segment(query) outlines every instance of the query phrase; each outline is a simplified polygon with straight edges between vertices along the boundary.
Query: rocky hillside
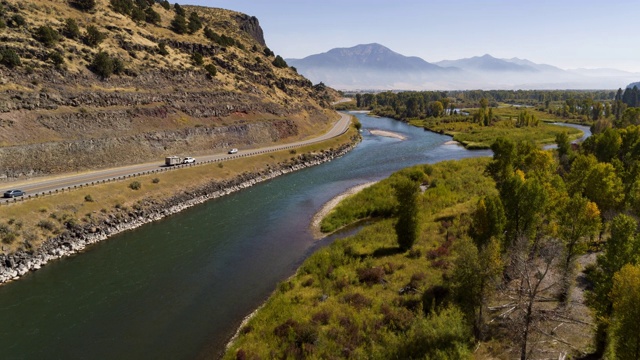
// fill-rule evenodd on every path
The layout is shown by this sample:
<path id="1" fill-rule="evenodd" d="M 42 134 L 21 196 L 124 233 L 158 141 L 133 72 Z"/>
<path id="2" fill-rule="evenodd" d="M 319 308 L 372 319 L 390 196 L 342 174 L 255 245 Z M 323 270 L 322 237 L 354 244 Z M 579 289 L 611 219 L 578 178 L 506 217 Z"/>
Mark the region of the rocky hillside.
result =
<path id="1" fill-rule="evenodd" d="M 323 86 L 316 86 L 300 75 L 267 47 L 257 18 L 236 12 L 212 8 L 170 5 L 167 1 L 139 0 L 2 0 L 0 11 L 0 182 L 29 176 L 161 160 L 165 155 L 209 152 L 231 147 L 249 147 L 304 138 L 324 128 L 333 116 L 327 109 L 334 96 Z"/>

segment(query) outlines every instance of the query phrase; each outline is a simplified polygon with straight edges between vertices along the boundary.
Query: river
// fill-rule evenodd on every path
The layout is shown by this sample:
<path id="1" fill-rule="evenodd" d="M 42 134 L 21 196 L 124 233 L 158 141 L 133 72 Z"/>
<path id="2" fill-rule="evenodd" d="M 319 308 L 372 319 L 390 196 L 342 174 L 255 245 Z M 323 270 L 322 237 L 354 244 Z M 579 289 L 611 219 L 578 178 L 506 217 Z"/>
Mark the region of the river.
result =
<path id="1" fill-rule="evenodd" d="M 205 203 L 168 218 L 119 235 L 90 247 L 85 253 L 51 263 L 39 271 L 26 275 L 18 281 L 0 287 L 0 359 L 38 359 L 49 358 L 72 359 L 189 359 L 218 355 L 243 318 L 264 301 L 280 281 L 292 275 L 304 259 L 316 249 L 331 242 L 332 238 L 314 241 L 309 225 L 314 213 L 333 197 L 356 185 L 385 178 L 395 171 L 415 164 L 490 155 L 490 151 L 468 151 L 456 145 L 444 145 L 449 137 L 428 132 L 391 119 L 370 117 L 359 113 L 358 117 L 363 125 L 363 141 L 350 153 L 332 162 L 283 176 L 231 195 Z M 407 141 L 371 135 L 369 129 L 387 130 L 404 135 Z"/>

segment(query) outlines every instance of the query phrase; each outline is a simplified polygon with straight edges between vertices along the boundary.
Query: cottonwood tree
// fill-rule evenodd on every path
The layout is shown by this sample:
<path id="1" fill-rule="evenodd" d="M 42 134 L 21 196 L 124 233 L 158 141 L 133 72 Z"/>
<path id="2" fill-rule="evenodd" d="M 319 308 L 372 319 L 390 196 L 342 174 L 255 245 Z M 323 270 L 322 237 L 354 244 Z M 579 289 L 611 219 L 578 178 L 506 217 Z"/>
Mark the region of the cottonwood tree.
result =
<path id="1" fill-rule="evenodd" d="M 616 359 L 640 359 L 640 266 L 627 264 L 621 268 L 621 270 L 614 275 L 612 289 L 610 296 L 613 307 L 611 327 L 611 332 L 609 340 Z"/>
<path id="2" fill-rule="evenodd" d="M 467 320 L 473 327 L 476 339 L 482 339 L 484 334 L 485 312 L 488 300 L 496 286 L 503 267 L 501 256 L 500 243 L 496 238 L 492 238 L 485 244 L 478 248 L 473 242 L 463 238 L 456 246 L 456 252 L 457 256 L 454 262 L 454 269 L 451 277 L 452 291 L 455 302 L 465 314 Z"/>
<path id="3" fill-rule="evenodd" d="M 504 210 L 507 221 L 505 226 L 507 247 L 518 239 L 524 237 L 536 241 L 537 237 L 535 233 L 539 225 L 543 219 L 543 212 L 545 208 L 545 202 L 547 198 L 545 189 L 541 183 L 536 179 L 525 179 L 525 174 L 518 170 L 514 175 L 510 177 L 505 181 L 500 189 L 500 196 L 504 205 Z"/>
<path id="4" fill-rule="evenodd" d="M 597 327 L 596 334 L 596 347 L 599 352 L 604 351 L 613 305 L 610 296 L 614 274 L 619 271 L 625 264 L 634 264 L 638 262 L 640 254 L 640 239 L 637 234 L 637 224 L 635 220 L 629 216 L 624 214 L 619 214 L 611 222 L 611 235 L 605 244 L 603 253 L 597 258 L 597 267 L 590 275 L 590 279 L 594 285 L 591 293 L 589 293 L 589 302 L 596 312 Z"/>
<path id="5" fill-rule="evenodd" d="M 576 194 L 568 200 L 559 213 L 558 226 L 558 234 L 564 245 L 564 258 L 562 266 L 563 286 L 563 296 L 566 300 L 570 287 L 570 282 L 574 274 L 575 261 L 577 257 L 585 252 L 587 248 L 587 241 L 599 233 L 601 222 L 600 212 L 596 204 L 578 194 Z"/>
<path id="6" fill-rule="evenodd" d="M 481 198 L 478 202 L 476 210 L 473 214 L 472 225 L 470 234 L 476 245 L 479 248 L 487 245 L 492 237 L 500 238 L 503 235 L 506 219 L 504 212 L 504 208 L 499 197 L 494 195 Z"/>

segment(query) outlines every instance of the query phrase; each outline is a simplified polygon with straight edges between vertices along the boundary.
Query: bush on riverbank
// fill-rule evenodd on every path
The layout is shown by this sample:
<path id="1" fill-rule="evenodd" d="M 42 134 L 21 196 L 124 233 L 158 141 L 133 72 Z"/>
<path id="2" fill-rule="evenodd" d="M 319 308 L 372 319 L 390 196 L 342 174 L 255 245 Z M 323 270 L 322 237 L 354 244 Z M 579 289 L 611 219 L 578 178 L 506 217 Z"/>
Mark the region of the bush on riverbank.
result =
<path id="1" fill-rule="evenodd" d="M 351 197 L 339 205 L 333 213 L 332 226 L 342 226 L 374 214 L 384 218 L 362 229 L 357 235 L 338 241 L 312 255 L 300 268 L 297 275 L 281 284 L 265 306 L 240 330 L 241 334 L 224 358 L 290 358 L 301 357 L 324 358 L 422 358 L 427 357 L 470 358 L 471 331 L 458 308 L 443 306 L 432 312 L 423 310 L 422 293 L 429 288 L 440 285 L 455 255 L 453 251 L 435 251 L 444 247 L 448 249 L 469 227 L 469 213 L 481 195 L 495 194 L 493 181 L 483 174 L 489 159 L 471 159 L 458 162 L 453 161 L 405 169 Z M 412 251 L 404 252 L 398 248 L 395 234 L 393 212 L 395 198 L 390 190 L 393 182 L 403 177 L 420 177 L 430 186 L 419 197 L 419 217 L 422 227 Z M 358 211 L 359 206 L 366 206 L 366 210 Z"/>

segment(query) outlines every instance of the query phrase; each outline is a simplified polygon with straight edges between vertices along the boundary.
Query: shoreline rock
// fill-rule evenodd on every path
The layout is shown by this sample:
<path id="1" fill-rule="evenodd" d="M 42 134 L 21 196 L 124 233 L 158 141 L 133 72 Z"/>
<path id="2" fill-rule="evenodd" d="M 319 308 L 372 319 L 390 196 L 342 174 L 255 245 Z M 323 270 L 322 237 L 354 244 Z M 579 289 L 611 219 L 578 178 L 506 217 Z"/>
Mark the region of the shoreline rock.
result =
<path id="1" fill-rule="evenodd" d="M 0 254 L 0 285 L 15 280 L 28 273 L 39 269 L 46 264 L 51 261 L 82 252 L 90 245 L 107 239 L 112 236 L 122 232 L 134 229 L 148 223 L 156 221 L 212 199 L 218 198 L 295 171 L 322 164 L 341 157 L 354 148 L 357 142 L 355 139 L 352 143 L 346 144 L 335 150 L 327 150 L 314 154 L 303 154 L 297 157 L 291 162 L 283 163 L 276 167 L 239 175 L 233 179 L 224 181 L 213 181 L 206 185 L 174 196 L 160 203 L 156 202 L 151 203 L 148 207 L 138 210 L 115 214 L 100 224 L 89 224 L 85 226 L 69 229 L 62 234 L 45 241 L 41 247 L 31 252 L 21 251 L 11 254 Z"/>

